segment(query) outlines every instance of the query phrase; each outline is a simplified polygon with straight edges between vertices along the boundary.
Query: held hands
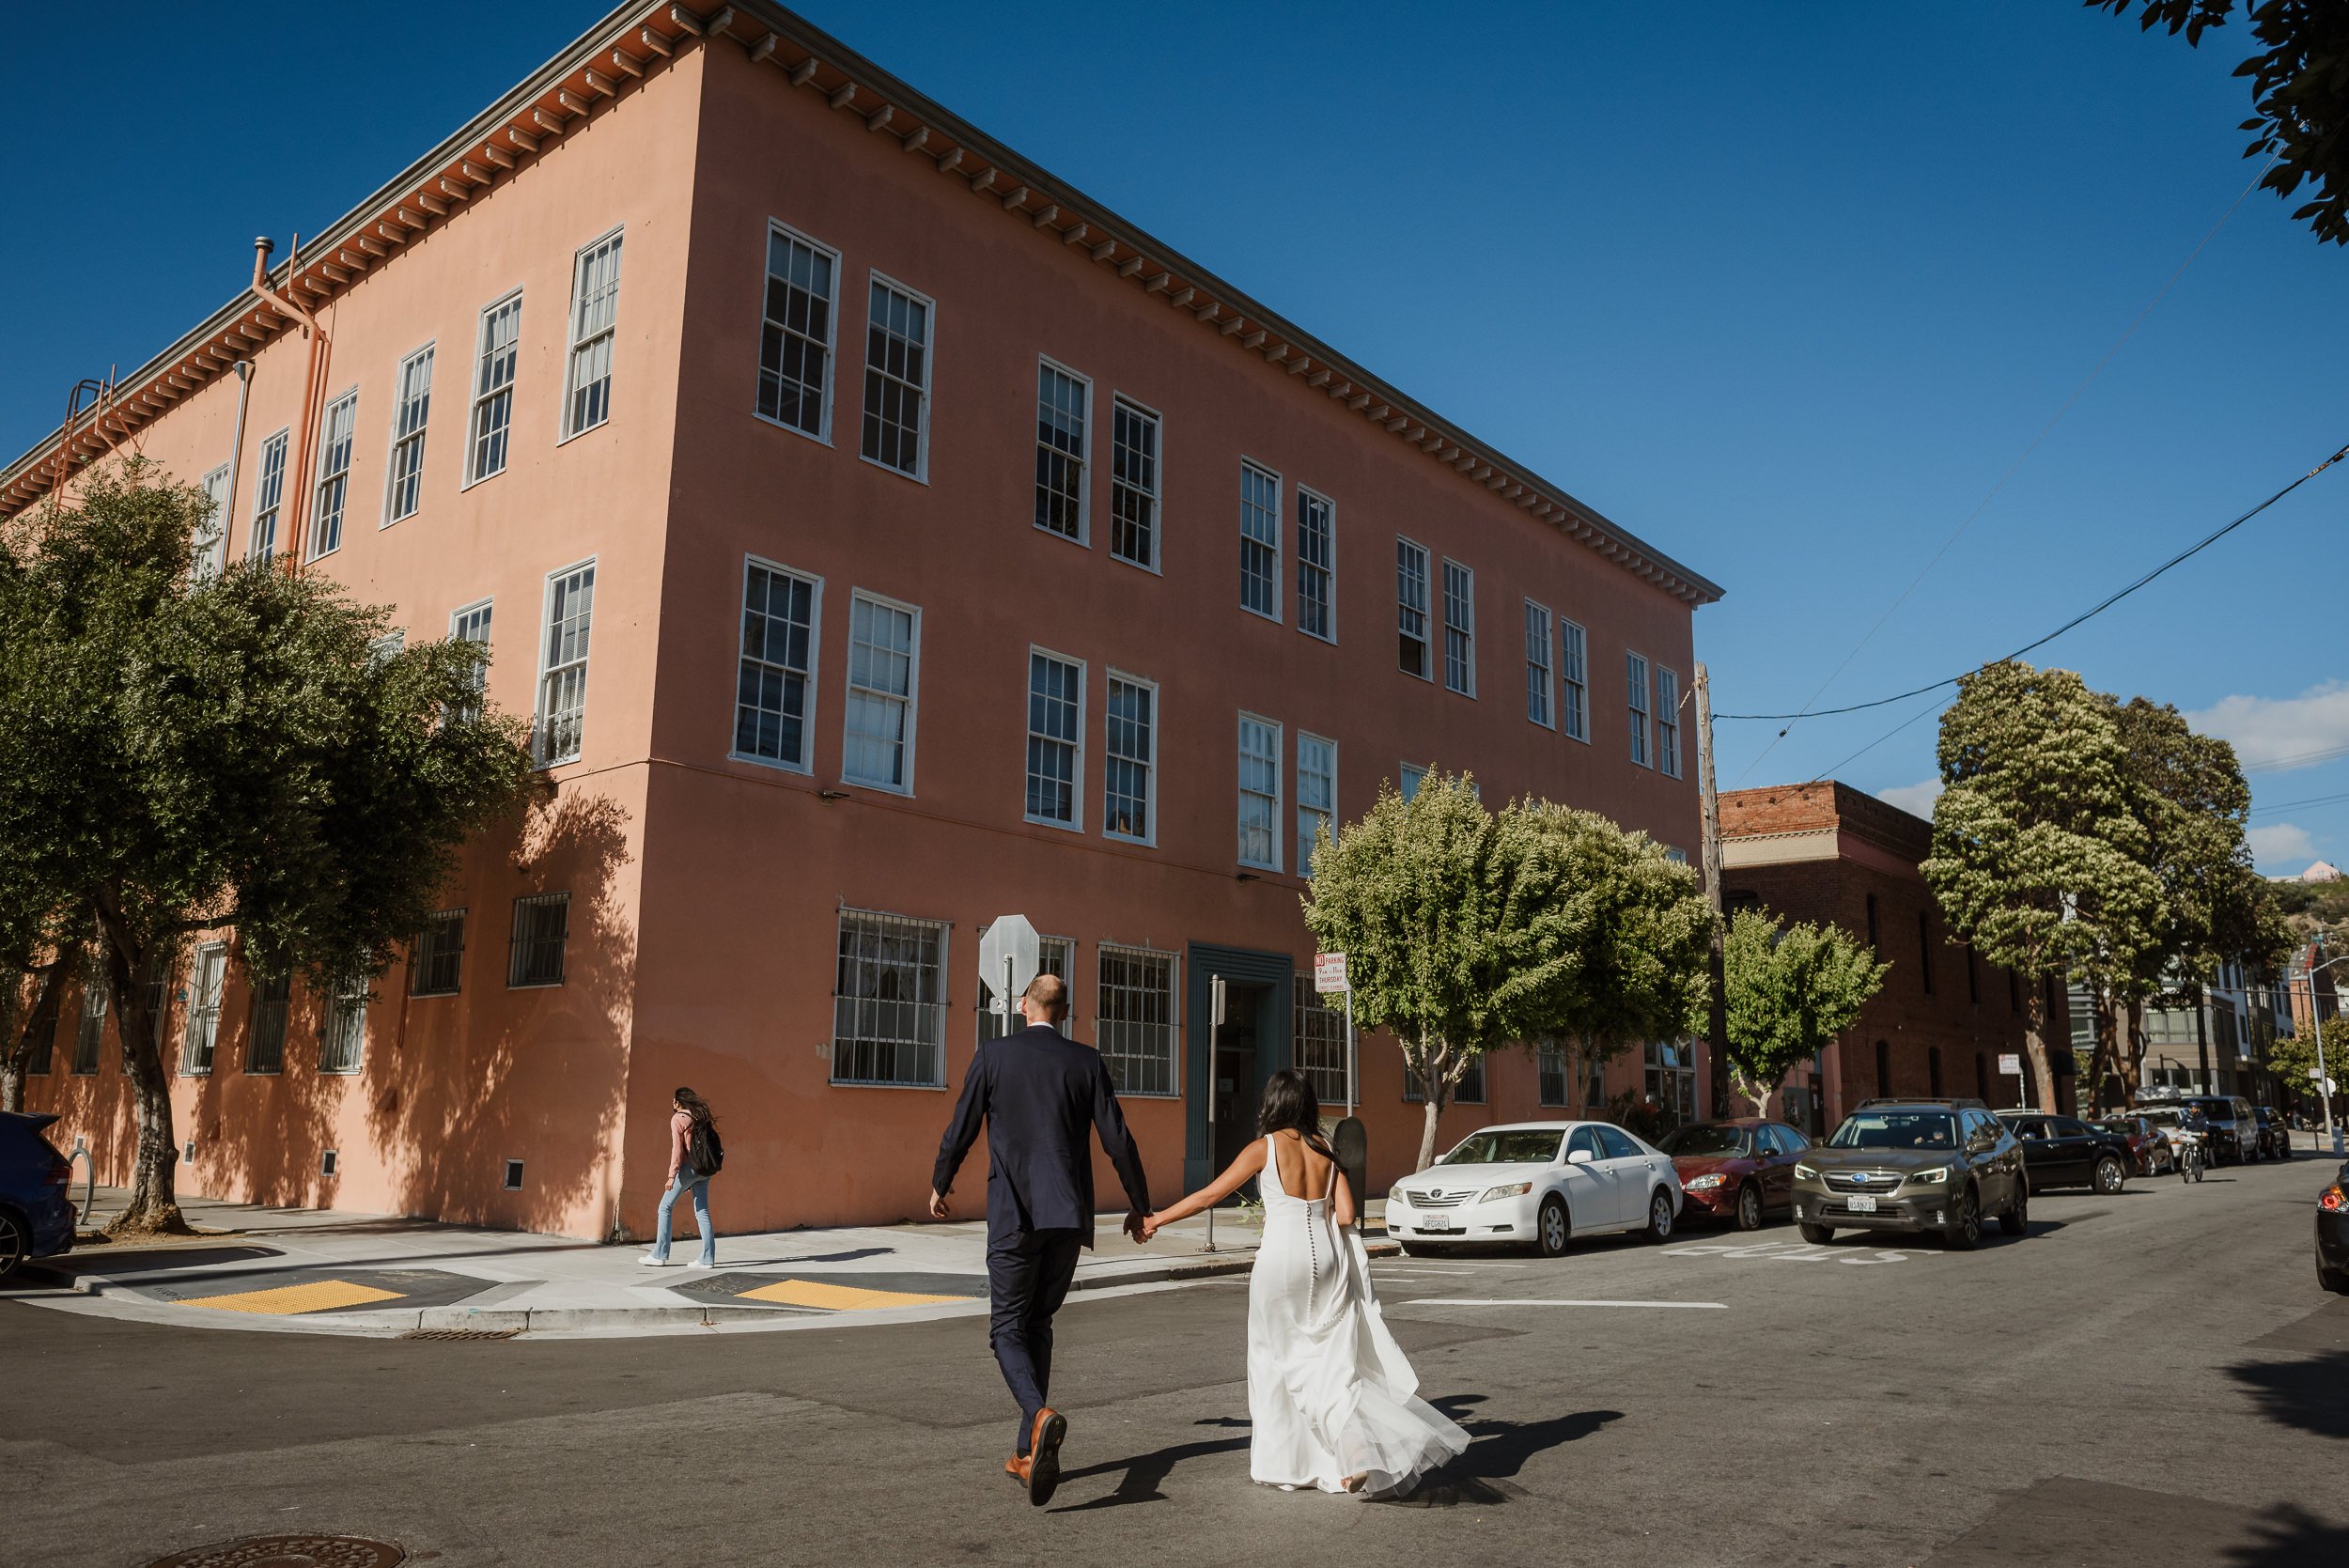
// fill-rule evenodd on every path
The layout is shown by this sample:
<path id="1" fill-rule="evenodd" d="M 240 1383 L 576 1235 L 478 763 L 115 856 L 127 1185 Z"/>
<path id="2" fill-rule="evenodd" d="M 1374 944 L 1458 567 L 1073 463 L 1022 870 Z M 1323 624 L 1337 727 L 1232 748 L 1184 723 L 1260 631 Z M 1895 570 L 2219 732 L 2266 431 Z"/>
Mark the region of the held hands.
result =
<path id="1" fill-rule="evenodd" d="M 1138 1243 L 1146 1243 L 1156 1233 L 1157 1228 L 1152 1217 L 1138 1209 L 1129 1212 L 1124 1223 L 1123 1229 L 1128 1235 Z"/>

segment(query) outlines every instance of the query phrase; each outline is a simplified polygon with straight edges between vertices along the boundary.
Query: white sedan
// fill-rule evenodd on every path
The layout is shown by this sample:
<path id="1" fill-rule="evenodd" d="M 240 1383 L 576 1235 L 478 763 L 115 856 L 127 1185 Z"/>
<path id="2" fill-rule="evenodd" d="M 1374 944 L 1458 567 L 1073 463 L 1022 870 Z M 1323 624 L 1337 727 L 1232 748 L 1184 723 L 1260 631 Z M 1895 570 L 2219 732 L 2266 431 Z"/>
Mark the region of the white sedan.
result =
<path id="1" fill-rule="evenodd" d="M 1575 1236 L 1640 1231 L 1652 1242 L 1668 1238 L 1683 1203 L 1684 1192 L 1671 1158 L 1619 1126 L 1597 1122 L 1537 1122 L 1488 1126 L 1470 1135 L 1428 1169 L 1394 1184 L 1384 1215 L 1389 1234 L 1413 1254 L 1452 1243 L 1515 1243 L 1530 1245 L 1544 1256 L 1558 1256 Z"/>

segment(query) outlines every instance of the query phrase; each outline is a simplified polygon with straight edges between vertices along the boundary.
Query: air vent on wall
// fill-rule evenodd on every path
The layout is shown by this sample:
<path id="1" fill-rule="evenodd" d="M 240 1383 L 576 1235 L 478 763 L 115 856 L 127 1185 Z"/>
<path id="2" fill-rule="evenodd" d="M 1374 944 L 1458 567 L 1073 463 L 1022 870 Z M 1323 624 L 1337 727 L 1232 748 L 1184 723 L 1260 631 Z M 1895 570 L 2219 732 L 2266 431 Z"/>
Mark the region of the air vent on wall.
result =
<path id="1" fill-rule="evenodd" d="M 524 1162 L 520 1159 L 507 1159 L 505 1164 L 505 1190 L 517 1191 L 522 1189 Z"/>
<path id="2" fill-rule="evenodd" d="M 181 1157 L 182 1163 L 193 1163 L 195 1157 L 195 1141 L 192 1138 L 184 1142 Z"/>
<path id="3" fill-rule="evenodd" d="M 320 1171 L 321 1175 L 330 1177 L 337 1174 L 338 1163 L 338 1150 L 327 1149 L 322 1153 Z"/>

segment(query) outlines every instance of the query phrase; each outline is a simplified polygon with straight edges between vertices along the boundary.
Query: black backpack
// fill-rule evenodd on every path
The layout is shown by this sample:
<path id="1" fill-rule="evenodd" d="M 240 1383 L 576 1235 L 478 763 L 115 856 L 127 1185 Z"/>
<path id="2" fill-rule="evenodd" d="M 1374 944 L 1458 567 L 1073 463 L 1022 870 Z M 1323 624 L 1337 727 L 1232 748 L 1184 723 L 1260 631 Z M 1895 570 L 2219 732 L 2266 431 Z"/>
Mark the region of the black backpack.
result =
<path id="1" fill-rule="evenodd" d="M 686 1164 L 696 1176 L 706 1178 L 718 1172 L 723 1167 L 724 1153 L 722 1141 L 711 1119 L 697 1118 L 687 1139 Z"/>

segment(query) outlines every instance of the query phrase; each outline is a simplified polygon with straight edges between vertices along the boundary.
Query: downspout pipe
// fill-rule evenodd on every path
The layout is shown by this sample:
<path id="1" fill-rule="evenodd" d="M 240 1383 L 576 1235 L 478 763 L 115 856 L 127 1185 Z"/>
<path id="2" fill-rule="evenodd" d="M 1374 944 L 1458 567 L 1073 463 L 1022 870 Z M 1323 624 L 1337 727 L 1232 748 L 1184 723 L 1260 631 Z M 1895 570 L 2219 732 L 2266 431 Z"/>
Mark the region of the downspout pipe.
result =
<path id="1" fill-rule="evenodd" d="M 240 380 L 240 396 L 235 422 L 227 489 L 218 521 L 219 548 L 224 569 L 229 558 L 228 542 L 241 468 L 241 449 L 253 367 L 252 362 L 239 359 L 233 367 Z"/>
<path id="2" fill-rule="evenodd" d="M 298 570 L 306 554 L 305 516 L 318 421 L 317 402 L 321 373 L 320 354 L 326 344 L 324 329 L 313 314 L 269 286 L 268 264 L 274 243 L 268 236 L 256 237 L 252 291 L 273 308 L 303 324 L 308 344 L 303 396 L 289 494 L 286 499 L 288 528 L 282 551 L 290 570 Z M 293 256 L 289 256 L 288 289 L 294 274 Z M 298 256 L 298 235 L 293 249 Z"/>

